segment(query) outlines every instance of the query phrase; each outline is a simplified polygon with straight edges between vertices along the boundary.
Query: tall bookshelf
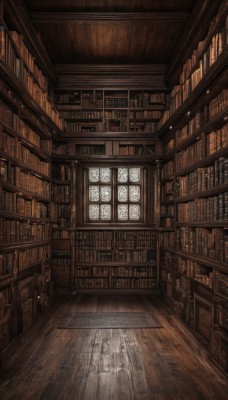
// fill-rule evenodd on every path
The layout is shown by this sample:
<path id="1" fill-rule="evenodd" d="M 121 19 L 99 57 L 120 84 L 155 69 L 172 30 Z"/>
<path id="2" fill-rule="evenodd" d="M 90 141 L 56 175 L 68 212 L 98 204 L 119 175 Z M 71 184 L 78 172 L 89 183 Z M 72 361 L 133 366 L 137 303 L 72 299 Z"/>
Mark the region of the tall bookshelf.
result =
<path id="1" fill-rule="evenodd" d="M 160 252 L 161 262 L 161 288 L 166 298 L 173 307 L 177 315 L 207 344 L 212 358 L 223 370 L 228 371 L 228 349 L 227 304 L 228 295 L 227 288 L 228 275 L 227 262 L 228 231 L 227 226 L 228 170 L 227 111 L 227 73 L 225 60 L 227 56 L 227 9 L 224 1 L 209 27 L 207 36 L 193 52 L 192 57 L 184 64 L 179 84 L 172 90 L 169 110 L 165 112 L 159 124 L 159 134 L 163 141 L 164 153 L 160 184 L 161 196 Z"/>
<path id="2" fill-rule="evenodd" d="M 61 121 L 58 113 L 48 96 L 48 80 L 42 72 L 29 48 L 25 43 L 23 35 L 7 27 L 0 16 L 0 113 L 1 117 L 0 126 L 0 230 L 1 234 L 0 241 L 0 350 L 16 336 L 27 329 L 48 306 L 52 293 L 51 252 L 51 222 L 50 209 L 51 159 L 52 135 L 61 132 Z"/>
<path id="3" fill-rule="evenodd" d="M 125 90 L 116 88 L 112 89 L 75 90 L 71 92 L 57 91 L 55 95 L 57 107 L 61 116 L 65 121 L 63 133 L 53 143 L 52 155 L 54 163 L 58 165 L 65 163 L 69 165 L 75 161 L 79 163 L 74 183 L 71 175 L 71 188 L 77 187 L 77 193 L 71 197 L 71 210 L 76 209 L 75 215 L 71 216 L 71 224 L 69 231 L 68 248 L 72 257 L 65 260 L 60 250 L 54 252 L 57 265 L 53 267 L 53 271 L 63 271 L 62 279 L 56 276 L 56 288 L 60 280 L 67 282 L 63 290 L 67 291 L 67 286 L 71 290 L 122 290 L 127 291 L 132 290 L 141 291 L 158 289 L 157 258 L 157 224 L 155 220 L 155 206 L 157 166 L 158 161 L 161 157 L 161 144 L 157 136 L 157 124 L 162 112 L 165 108 L 167 97 L 165 93 L 157 90 Z M 137 223 L 121 223 L 117 221 L 107 224 L 96 221 L 90 222 L 86 216 L 88 212 L 86 185 L 86 172 L 91 167 L 103 167 L 111 168 L 126 167 L 141 167 L 148 171 L 141 178 L 148 191 L 146 195 L 142 189 L 144 198 L 142 211 L 147 203 L 147 216 Z M 128 245 L 125 249 L 123 244 L 125 240 Z M 117 207 L 117 196 L 114 208 Z M 66 260 L 67 266 L 62 265 Z M 57 231 L 54 227 L 53 234 Z"/>

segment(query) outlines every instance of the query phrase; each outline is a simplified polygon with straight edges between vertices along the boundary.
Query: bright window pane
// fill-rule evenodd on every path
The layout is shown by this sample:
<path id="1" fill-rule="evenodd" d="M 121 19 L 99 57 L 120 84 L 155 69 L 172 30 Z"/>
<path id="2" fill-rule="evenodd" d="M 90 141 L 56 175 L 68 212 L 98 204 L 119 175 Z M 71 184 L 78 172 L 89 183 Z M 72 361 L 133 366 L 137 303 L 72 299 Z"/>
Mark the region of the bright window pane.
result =
<path id="1" fill-rule="evenodd" d="M 128 199 L 128 186 L 125 186 L 122 185 L 118 186 L 118 201 L 121 202 L 126 202 Z"/>
<path id="2" fill-rule="evenodd" d="M 102 204 L 100 207 L 100 214 L 101 220 L 103 220 L 107 221 L 111 220 L 111 205 L 107 204 Z"/>
<path id="3" fill-rule="evenodd" d="M 89 199 L 91 202 L 95 202 L 99 201 L 99 186 L 94 186 L 90 185 L 89 188 Z"/>
<path id="4" fill-rule="evenodd" d="M 103 183 L 110 183 L 111 181 L 111 169 L 109 168 L 100 168 L 100 181 Z"/>
<path id="5" fill-rule="evenodd" d="M 89 219 L 94 221 L 95 220 L 99 220 L 99 207 L 100 207 L 99 205 L 91 204 L 89 206 Z"/>
<path id="6" fill-rule="evenodd" d="M 121 221 L 127 221 L 128 219 L 128 205 L 126 205 L 120 204 L 122 205 L 118 205 L 118 220 Z"/>
<path id="7" fill-rule="evenodd" d="M 132 182 L 140 182 L 140 172 L 141 172 L 140 168 L 129 168 L 129 181 Z"/>
<path id="8" fill-rule="evenodd" d="M 129 200 L 132 202 L 136 202 L 140 201 L 140 187 L 135 185 L 131 185 L 129 188 Z"/>
<path id="9" fill-rule="evenodd" d="M 99 168 L 89 168 L 89 181 L 92 182 L 99 182 Z"/>
<path id="10" fill-rule="evenodd" d="M 139 220 L 140 218 L 140 207 L 139 205 L 131 204 L 129 207 L 129 219 L 132 220 Z"/>
<path id="11" fill-rule="evenodd" d="M 128 168 L 118 168 L 118 182 L 122 183 L 126 183 L 128 180 Z"/>
<path id="12" fill-rule="evenodd" d="M 102 202 L 110 202 L 111 200 L 111 186 L 101 186 L 100 189 L 100 198 Z"/>

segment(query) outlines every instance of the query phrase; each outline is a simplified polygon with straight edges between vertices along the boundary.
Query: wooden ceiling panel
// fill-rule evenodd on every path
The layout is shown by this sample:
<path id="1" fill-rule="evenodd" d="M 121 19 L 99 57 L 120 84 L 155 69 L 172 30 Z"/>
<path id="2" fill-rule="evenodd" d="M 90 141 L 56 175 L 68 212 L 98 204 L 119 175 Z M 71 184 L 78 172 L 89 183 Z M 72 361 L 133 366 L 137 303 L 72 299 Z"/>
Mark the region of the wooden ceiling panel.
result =
<path id="1" fill-rule="evenodd" d="M 184 26 L 184 22 L 177 24 L 171 21 L 156 21 L 152 22 L 142 23 L 105 22 L 93 24 L 84 22 L 82 23 L 69 24 L 65 23 L 59 24 L 39 24 L 37 28 L 48 52 L 53 62 L 58 64 L 63 63 L 112 63 L 116 64 L 127 63 L 139 64 L 156 63 L 166 63 L 171 55 L 177 38 L 181 33 Z"/>
<path id="2" fill-rule="evenodd" d="M 36 0 L 25 0 L 26 4 L 29 10 L 36 11 L 76 11 L 99 12 L 119 12 L 117 11 L 126 12 L 133 12 L 166 11 L 191 11 L 195 3 L 195 0 L 149 0 L 76 0 L 48 0 L 44 1 Z"/>

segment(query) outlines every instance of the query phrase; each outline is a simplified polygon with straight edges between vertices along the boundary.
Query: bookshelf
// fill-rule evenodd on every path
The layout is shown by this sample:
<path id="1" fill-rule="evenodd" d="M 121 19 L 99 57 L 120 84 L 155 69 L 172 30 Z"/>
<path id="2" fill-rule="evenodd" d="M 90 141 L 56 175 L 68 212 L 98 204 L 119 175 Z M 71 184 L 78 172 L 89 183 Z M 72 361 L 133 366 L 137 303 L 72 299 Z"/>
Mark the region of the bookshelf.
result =
<path id="1" fill-rule="evenodd" d="M 138 290 L 149 289 L 157 289 L 157 273 L 156 250 L 157 234 L 155 230 L 136 230 L 132 231 L 119 229 L 99 230 L 77 229 L 75 236 L 75 257 L 76 261 L 75 272 L 75 285 L 76 289 L 107 289 L 115 290 L 122 289 L 129 290 L 134 289 Z"/>
<path id="2" fill-rule="evenodd" d="M 51 233 L 52 229 L 50 209 L 51 199 L 51 158 L 52 136 L 60 132 L 62 124 L 57 110 L 48 97 L 48 79 L 42 72 L 33 55 L 25 43 L 23 35 L 8 29 L 1 17 L 0 38 L 0 110 L 1 117 L 0 128 L 0 271 L 0 320 L 1 330 L 0 349 L 7 345 L 11 340 L 30 326 L 47 307 L 50 301 L 53 291 L 51 267 Z"/>
<path id="3" fill-rule="evenodd" d="M 175 312 L 182 320 L 208 347 L 211 357 L 223 370 L 228 371 L 227 357 L 228 353 L 227 326 L 227 281 L 228 277 L 227 262 L 227 247 L 228 243 L 227 214 L 228 185 L 227 174 L 228 163 L 227 120 L 227 73 L 224 61 L 227 53 L 227 14 L 224 1 L 209 28 L 206 39 L 201 41 L 189 60 L 184 64 L 179 84 L 172 90 L 169 109 L 165 112 L 159 123 L 159 135 L 163 142 L 164 157 L 161 171 L 160 188 L 161 197 L 160 234 L 161 288 L 167 301 L 171 304 Z"/>
<path id="4" fill-rule="evenodd" d="M 81 90 L 70 93 L 56 93 L 56 99 L 57 107 L 61 117 L 65 119 L 64 130 L 64 135 L 69 136 L 83 137 L 94 136 L 94 133 L 99 134 L 106 133 L 130 133 L 136 136 L 140 133 L 150 135 L 157 132 L 157 125 L 168 99 L 164 92 L 159 93 L 151 90 L 120 90 L 116 89 L 110 90 L 106 89 L 104 90 L 98 89 L 96 90 Z"/>

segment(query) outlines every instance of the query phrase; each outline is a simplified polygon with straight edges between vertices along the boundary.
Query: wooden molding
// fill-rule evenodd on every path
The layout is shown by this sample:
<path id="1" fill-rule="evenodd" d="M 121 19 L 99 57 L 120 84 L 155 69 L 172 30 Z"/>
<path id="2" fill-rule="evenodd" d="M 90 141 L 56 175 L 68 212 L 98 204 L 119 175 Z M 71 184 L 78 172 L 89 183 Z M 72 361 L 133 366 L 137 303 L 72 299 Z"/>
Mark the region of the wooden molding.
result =
<path id="1" fill-rule="evenodd" d="M 186 21 L 189 15 L 188 12 L 129 12 L 118 12 L 114 13 L 102 12 L 31 12 L 30 15 L 32 22 L 37 23 L 53 23 L 60 24 L 64 22 L 73 23 L 88 22 L 93 23 L 108 22 L 112 21 L 117 22 L 127 22 L 129 23 L 137 21 L 149 21 L 149 22 L 157 20 L 164 21 L 164 20 L 173 21 Z"/>
<path id="2" fill-rule="evenodd" d="M 127 88 L 140 88 L 162 90 L 167 90 L 165 82 L 166 64 L 138 65 L 99 65 L 67 64 L 58 64 L 54 66 L 59 79 L 56 90 L 66 90 L 84 88 L 106 88 L 110 87 Z"/>

